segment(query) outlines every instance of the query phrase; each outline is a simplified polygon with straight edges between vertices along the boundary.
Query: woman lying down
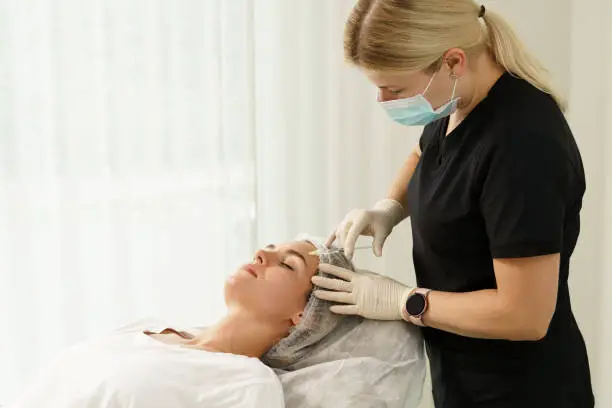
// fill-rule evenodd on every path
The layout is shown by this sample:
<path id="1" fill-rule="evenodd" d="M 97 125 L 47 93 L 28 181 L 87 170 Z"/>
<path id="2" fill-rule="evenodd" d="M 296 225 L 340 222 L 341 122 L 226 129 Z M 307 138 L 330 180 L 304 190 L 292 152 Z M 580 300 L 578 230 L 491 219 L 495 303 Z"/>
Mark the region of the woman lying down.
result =
<path id="1" fill-rule="evenodd" d="M 216 325 L 205 329 L 183 329 L 152 320 L 145 320 L 120 329 L 104 337 L 75 346 L 63 352 L 42 371 L 10 408 L 210 408 L 285 408 L 283 387 L 276 373 L 262 362 L 295 362 L 298 355 L 333 332 L 343 318 L 328 311 L 329 305 L 311 295 L 311 278 L 317 271 L 319 256 L 309 254 L 317 247 L 310 241 L 296 241 L 265 248 L 256 252 L 252 262 L 241 267 L 227 279 L 224 290 L 227 313 Z M 320 261 L 344 267 L 351 264 L 341 254 L 323 254 Z M 311 405 L 302 402 L 292 405 L 307 407 Z"/>

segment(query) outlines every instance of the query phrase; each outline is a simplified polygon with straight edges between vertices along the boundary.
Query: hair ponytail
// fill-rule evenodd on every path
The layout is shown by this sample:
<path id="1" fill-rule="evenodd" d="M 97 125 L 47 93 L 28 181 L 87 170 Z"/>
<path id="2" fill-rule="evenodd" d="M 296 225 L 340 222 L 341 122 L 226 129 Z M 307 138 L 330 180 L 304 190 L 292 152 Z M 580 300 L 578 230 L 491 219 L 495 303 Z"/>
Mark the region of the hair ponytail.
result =
<path id="1" fill-rule="evenodd" d="M 563 111 L 567 108 L 564 99 L 554 91 L 547 78 L 547 73 L 537 59 L 531 55 L 510 26 L 501 16 L 488 10 L 471 0 L 416 0 L 408 1 L 386 0 L 358 0 L 346 24 L 344 43 L 345 56 L 351 62 L 366 69 L 410 71 L 424 70 L 430 68 L 440 61 L 440 57 L 449 49 L 456 47 L 464 49 L 468 53 L 480 53 L 486 48 L 500 66 L 510 73 L 527 81 L 537 88 L 551 96 Z"/>
<path id="2" fill-rule="evenodd" d="M 503 17 L 496 13 L 486 10 L 482 17 L 488 33 L 490 50 L 496 62 L 502 66 L 506 71 L 527 81 L 535 87 L 550 95 L 565 113 L 567 105 L 563 97 L 556 92 L 546 77 L 548 72 L 532 54 L 528 51 L 526 47 L 516 35 L 512 28 Z"/>

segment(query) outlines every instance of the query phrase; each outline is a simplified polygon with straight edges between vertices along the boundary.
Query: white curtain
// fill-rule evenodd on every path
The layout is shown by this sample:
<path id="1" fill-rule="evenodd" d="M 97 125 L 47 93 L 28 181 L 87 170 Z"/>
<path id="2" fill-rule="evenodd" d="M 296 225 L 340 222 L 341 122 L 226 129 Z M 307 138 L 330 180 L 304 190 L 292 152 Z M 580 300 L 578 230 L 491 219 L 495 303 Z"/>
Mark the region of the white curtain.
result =
<path id="1" fill-rule="evenodd" d="M 222 289 L 223 279 L 238 263 L 250 258 L 254 245 L 255 188 L 252 62 L 252 12 L 249 1 L 0 0 L 0 294 L 0 404 L 5 403 L 45 360 L 62 348 L 142 316 L 155 315 L 185 324 L 206 324 L 223 312 Z"/>
<path id="2" fill-rule="evenodd" d="M 344 63 L 342 44 L 344 24 L 355 0 L 340 0 L 315 2 L 292 0 L 270 0 L 256 3 L 254 11 L 255 37 L 255 91 L 257 151 L 257 185 L 258 243 L 292 238 L 298 230 L 327 236 L 350 208 L 369 206 L 386 194 L 391 181 L 418 140 L 420 130 L 407 128 L 391 122 L 376 101 L 376 90 L 357 69 L 348 66 Z M 360 266 L 374 268 L 405 281 L 414 281 L 410 259 L 409 225 L 402 225 L 386 245 L 384 259 L 374 259 L 370 251 L 355 255 Z"/>
<path id="3" fill-rule="evenodd" d="M 222 284 L 227 274 L 250 257 L 258 245 L 290 239 L 301 231 L 326 236 L 350 207 L 368 205 L 384 194 L 388 183 L 415 142 L 418 134 L 390 123 L 376 105 L 374 91 L 357 71 L 345 67 L 342 56 L 342 28 L 353 1 L 313 2 L 277 0 L 262 1 L 182 0 L 173 2 L 141 0 L 0 0 L 0 231 L 0 328 L 0 404 L 4 403 L 58 350 L 146 314 L 164 317 L 181 324 L 207 324 L 223 313 Z M 362 264 L 411 281 L 406 225 L 388 245 L 384 262 L 362 255 Z"/>

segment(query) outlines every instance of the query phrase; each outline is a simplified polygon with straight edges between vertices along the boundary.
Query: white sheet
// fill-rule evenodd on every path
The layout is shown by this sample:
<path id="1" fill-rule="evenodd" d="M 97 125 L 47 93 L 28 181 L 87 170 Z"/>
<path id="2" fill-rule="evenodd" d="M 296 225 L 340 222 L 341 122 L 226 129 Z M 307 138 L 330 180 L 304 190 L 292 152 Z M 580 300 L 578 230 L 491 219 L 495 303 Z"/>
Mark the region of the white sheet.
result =
<path id="1" fill-rule="evenodd" d="M 146 330 L 158 331 L 171 326 L 155 320 L 144 320 L 123 328 L 103 338 L 77 346 L 64 352 L 55 359 L 9 408 L 197 408 L 284 408 L 282 385 L 273 371 L 257 359 L 229 354 L 208 352 L 164 344 L 142 333 Z"/>
<path id="2" fill-rule="evenodd" d="M 284 391 L 286 408 L 416 408 L 420 403 L 426 372 L 426 361 L 423 342 L 419 329 L 405 322 L 388 322 L 354 319 L 347 319 L 338 329 L 310 351 L 307 356 L 286 370 L 275 370 L 280 377 Z"/>

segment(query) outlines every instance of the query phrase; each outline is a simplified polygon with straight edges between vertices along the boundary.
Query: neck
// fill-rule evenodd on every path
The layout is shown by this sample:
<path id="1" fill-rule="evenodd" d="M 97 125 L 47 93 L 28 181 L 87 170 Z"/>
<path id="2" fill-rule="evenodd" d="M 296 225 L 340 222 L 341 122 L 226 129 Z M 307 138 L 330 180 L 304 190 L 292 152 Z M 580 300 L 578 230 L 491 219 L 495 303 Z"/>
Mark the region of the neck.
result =
<path id="1" fill-rule="evenodd" d="M 259 358 L 275 344 L 288 334 L 290 327 L 289 323 L 275 323 L 258 320 L 251 315 L 242 311 L 230 311 L 220 322 L 195 337 L 189 344 L 193 347 L 210 351 L 228 353 L 247 356 L 250 357 Z"/>
<path id="2" fill-rule="evenodd" d="M 504 69 L 496 63 L 488 52 L 483 52 L 473 61 L 472 72 L 472 89 L 471 94 L 466 97 L 462 98 L 462 102 L 453 116 L 453 121 L 459 123 L 487 96 L 490 90 L 497 81 L 504 73 Z"/>

